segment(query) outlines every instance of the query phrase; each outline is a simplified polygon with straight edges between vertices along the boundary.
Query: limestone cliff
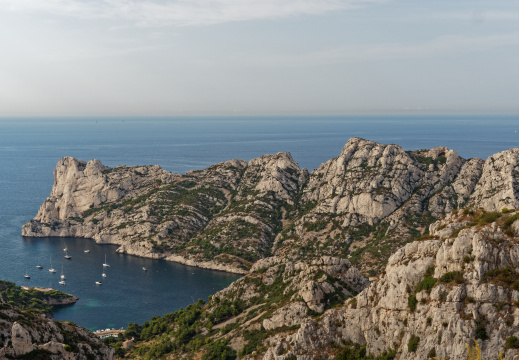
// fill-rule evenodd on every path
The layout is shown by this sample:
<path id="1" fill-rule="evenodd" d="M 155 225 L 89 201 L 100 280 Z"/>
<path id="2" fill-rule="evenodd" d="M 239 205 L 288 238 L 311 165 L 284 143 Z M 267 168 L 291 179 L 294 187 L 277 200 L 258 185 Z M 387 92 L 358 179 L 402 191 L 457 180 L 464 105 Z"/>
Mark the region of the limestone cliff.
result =
<path id="1" fill-rule="evenodd" d="M 300 328 L 291 334 L 280 334 L 266 340 L 267 348 L 262 359 L 285 359 L 291 355 L 296 355 L 298 359 L 327 359 L 337 346 L 351 342 L 366 345 L 368 353 L 375 355 L 390 349 L 396 350 L 397 359 L 427 359 L 433 354 L 439 358 L 454 359 L 466 359 L 466 344 L 476 338 L 481 346 L 483 359 L 497 358 L 498 353 L 502 351 L 506 359 L 519 359 L 518 342 L 509 341 L 519 334 L 519 229 L 518 212 L 503 213 L 488 213 L 481 210 L 457 211 L 431 226 L 431 240 L 416 241 L 406 245 L 391 256 L 384 275 L 343 306 L 328 311 L 320 318 L 303 320 Z M 320 351 L 320 356 L 310 355 Z"/>
<path id="2" fill-rule="evenodd" d="M 0 359 L 15 359 L 86 360 L 91 359 L 110 360 L 114 358 L 114 350 L 107 346 L 96 336 L 87 330 L 68 322 L 59 322 L 53 321 L 45 315 L 29 310 L 23 310 L 4 301 L 0 295 Z"/>
<path id="3" fill-rule="evenodd" d="M 384 145 L 357 138 L 349 140 L 340 155 L 309 174 L 286 153 L 265 156 L 249 161 L 233 160 L 182 175 L 169 174 L 157 167 L 121 168 L 109 169 L 92 160 L 97 176 L 85 172 L 89 164 L 65 157 L 72 175 L 58 171 L 53 191 L 35 219 L 23 226 L 24 236 L 74 235 L 119 244 L 121 251 L 247 274 L 214 296 L 205 305 L 202 301 L 131 330 L 126 336 L 135 337 L 138 344 L 125 357 L 201 358 L 210 352 L 236 354 L 243 359 L 288 360 L 330 359 L 357 343 L 374 356 L 390 350 L 396 359 L 466 358 L 466 343 L 477 337 L 485 358 L 496 358 L 501 351 L 507 359 L 519 360 L 519 210 L 519 149 L 506 150 L 485 160 L 460 158 L 455 151 L 441 147 L 429 150 L 407 151 L 396 145 Z M 87 190 L 88 201 L 76 200 L 74 193 Z M 91 181 L 98 185 L 87 188 L 77 186 Z M 360 272 L 373 274 L 369 282 Z"/>
<path id="4" fill-rule="evenodd" d="M 154 166 L 106 168 L 97 160 L 86 162 L 67 157 L 58 162 L 51 196 L 43 203 L 36 217 L 22 227 L 23 236 L 74 236 L 92 238 L 101 243 L 119 244 L 118 251 L 153 258 L 162 258 L 191 265 L 241 273 L 246 273 L 257 260 L 273 255 L 301 259 L 318 258 L 324 256 L 347 258 L 365 274 L 375 275 L 381 271 L 390 255 L 404 244 L 425 234 L 429 225 L 454 209 L 470 205 L 490 210 L 518 207 L 519 149 L 513 149 L 491 156 L 488 160 L 460 158 L 455 151 L 440 147 L 429 150 L 406 151 L 397 145 L 385 145 L 358 138 L 351 138 L 336 159 L 331 159 L 309 174 L 305 169 L 301 169 L 288 153 L 266 155 L 250 161 L 233 160 L 217 164 L 201 171 L 190 171 L 184 175 L 172 174 Z"/>
<path id="5" fill-rule="evenodd" d="M 429 235 L 406 245 L 396 251 L 390 258 L 383 275 L 369 284 L 347 260 L 324 256 L 310 261 L 273 257 L 258 261 L 248 274 L 216 294 L 198 312 L 191 328 L 174 321 L 181 316 L 175 315 L 169 317 L 173 322 L 165 328 L 177 329 L 179 334 L 192 331 L 193 338 L 180 347 L 171 346 L 167 358 L 178 359 L 210 353 L 211 347 L 200 348 L 200 338 L 206 344 L 219 344 L 230 352 L 235 351 L 240 359 L 284 360 L 290 359 L 307 360 L 333 359 L 341 352 L 358 344 L 364 346 L 368 355 L 377 356 L 386 351 L 393 354 L 383 359 L 425 359 L 434 357 L 449 359 L 467 359 L 466 343 L 472 344 L 472 339 L 476 338 L 482 350 L 482 359 L 496 359 L 501 352 L 507 360 L 519 360 L 519 211 L 488 212 L 481 209 L 467 208 L 463 210 L 455 210 L 443 219 L 431 225 Z M 145 337 L 127 357 L 136 358 L 159 341 L 166 346 L 174 339 L 169 331 L 156 337 Z"/>

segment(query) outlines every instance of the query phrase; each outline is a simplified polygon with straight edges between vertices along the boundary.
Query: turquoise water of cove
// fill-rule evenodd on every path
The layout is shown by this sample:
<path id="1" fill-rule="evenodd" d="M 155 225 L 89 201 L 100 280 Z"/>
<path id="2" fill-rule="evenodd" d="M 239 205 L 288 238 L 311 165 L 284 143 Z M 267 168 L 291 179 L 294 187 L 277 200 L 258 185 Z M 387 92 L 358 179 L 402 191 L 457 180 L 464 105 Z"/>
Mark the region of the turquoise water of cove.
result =
<path id="1" fill-rule="evenodd" d="M 300 166 L 312 170 L 327 160 L 337 156 L 348 139 L 357 136 L 378 142 L 399 144 L 406 150 L 447 146 L 466 158 L 475 157 L 486 158 L 494 153 L 519 146 L 519 116 L 355 117 L 315 117 L 173 118 L 80 118 L 0 119 L 0 279 L 14 282 L 19 285 L 53 287 L 78 296 L 79 300 L 75 305 L 55 310 L 55 319 L 71 321 L 93 330 L 109 327 L 125 327 L 131 322 L 141 323 L 155 316 L 174 311 L 223 288 L 239 277 L 235 275 L 115 253 L 116 246 L 95 244 L 92 240 L 73 238 L 21 238 L 21 225 L 35 216 L 41 203 L 49 196 L 53 182 L 52 172 L 61 156 L 73 156 L 84 160 L 99 159 L 107 166 L 159 164 L 168 171 L 183 173 L 192 169 L 202 169 L 215 163 L 235 158 L 247 160 L 265 154 L 289 150 Z M 95 281 L 100 280 L 105 254 L 110 265 L 102 285 L 95 285 Z M 64 287 L 58 284 L 62 264 L 67 283 Z M 63 256 L 65 246 L 73 259 L 67 261 Z M 52 274 L 48 271 L 51 260 L 58 273 Z M 31 276 L 30 281 L 23 278 L 26 269 Z M 39 262 L 45 267 L 42 271 L 34 268 Z M 86 246 L 90 253 L 83 252 Z"/>

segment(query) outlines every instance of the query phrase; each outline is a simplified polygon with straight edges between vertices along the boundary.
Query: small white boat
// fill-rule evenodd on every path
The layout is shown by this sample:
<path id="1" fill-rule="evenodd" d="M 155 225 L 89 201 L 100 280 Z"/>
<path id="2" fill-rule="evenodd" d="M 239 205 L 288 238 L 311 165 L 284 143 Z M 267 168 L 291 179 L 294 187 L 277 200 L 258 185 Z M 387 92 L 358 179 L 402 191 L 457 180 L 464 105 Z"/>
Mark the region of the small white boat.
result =
<path id="1" fill-rule="evenodd" d="M 66 252 L 68 251 L 68 248 L 66 247 L 62 250 Z"/>
<path id="2" fill-rule="evenodd" d="M 67 259 L 71 259 L 72 258 L 68 253 L 67 249 L 65 249 L 65 256 L 63 256 Z"/>
<path id="3" fill-rule="evenodd" d="M 146 267 L 141 268 L 143 269 L 143 271 L 147 272 L 148 270 L 148 268 Z"/>
<path id="4" fill-rule="evenodd" d="M 63 273 L 63 263 L 62 265 L 61 274 L 60 278 L 62 279 L 60 280 L 65 280 L 66 278 L 64 274 Z"/>
<path id="5" fill-rule="evenodd" d="M 66 285 L 66 281 L 64 280 L 60 280 L 59 283 L 61 285 Z"/>
<path id="6" fill-rule="evenodd" d="M 98 285 L 102 285 L 102 282 L 98 281 L 96 281 L 95 284 Z"/>
<path id="7" fill-rule="evenodd" d="M 52 267 L 52 263 L 50 259 L 50 265 L 49 272 L 54 273 L 57 271 Z"/>
<path id="8" fill-rule="evenodd" d="M 36 268 L 41 269 L 43 269 L 43 266 L 41 265 L 36 265 Z"/>
<path id="9" fill-rule="evenodd" d="M 24 276 L 26 279 L 30 279 L 30 274 L 29 276 L 27 272 L 27 268 L 26 266 L 26 271 Z"/>
<path id="10" fill-rule="evenodd" d="M 84 253 L 88 253 L 91 251 L 87 248 L 85 248 Z"/>
<path id="11" fill-rule="evenodd" d="M 105 262 L 103 263 L 103 267 L 110 267 L 110 266 L 107 262 L 106 253 L 105 255 Z"/>

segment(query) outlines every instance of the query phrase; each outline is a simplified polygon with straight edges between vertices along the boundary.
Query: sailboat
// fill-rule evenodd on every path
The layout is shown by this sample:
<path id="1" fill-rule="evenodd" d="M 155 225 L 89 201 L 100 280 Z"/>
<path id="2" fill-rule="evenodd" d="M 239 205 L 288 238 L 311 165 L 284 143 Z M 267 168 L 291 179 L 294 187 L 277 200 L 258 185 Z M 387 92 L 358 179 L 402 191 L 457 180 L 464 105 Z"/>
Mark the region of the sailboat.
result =
<path id="1" fill-rule="evenodd" d="M 85 246 L 85 247 L 84 253 L 88 253 L 91 251 L 88 249 L 89 248 Z"/>
<path id="2" fill-rule="evenodd" d="M 30 274 L 29 276 L 27 272 L 27 268 L 26 266 L 26 271 L 24 276 L 26 279 L 30 279 Z"/>
<path id="3" fill-rule="evenodd" d="M 43 269 L 43 266 L 40 264 L 39 264 L 35 266 L 37 267 L 35 268 L 42 269 Z"/>
<path id="4" fill-rule="evenodd" d="M 50 265 L 49 272 L 54 273 L 57 271 L 52 267 L 52 263 L 50 258 Z"/>
<path id="5" fill-rule="evenodd" d="M 67 246 L 62 250 L 65 252 L 69 251 L 68 250 L 68 247 Z"/>
<path id="6" fill-rule="evenodd" d="M 102 285 L 102 282 L 98 281 L 96 281 L 95 284 L 98 285 Z"/>
<path id="7" fill-rule="evenodd" d="M 105 262 L 103 263 L 103 267 L 110 267 L 110 266 L 107 262 L 106 257 L 106 253 L 105 256 Z"/>
<path id="8" fill-rule="evenodd" d="M 68 253 L 68 249 L 65 248 L 65 256 L 63 256 L 67 259 L 71 259 L 71 257 Z"/>
<path id="9" fill-rule="evenodd" d="M 63 262 L 62 265 L 61 274 L 60 278 L 63 280 L 67 279 L 66 278 L 64 274 L 63 273 Z"/>

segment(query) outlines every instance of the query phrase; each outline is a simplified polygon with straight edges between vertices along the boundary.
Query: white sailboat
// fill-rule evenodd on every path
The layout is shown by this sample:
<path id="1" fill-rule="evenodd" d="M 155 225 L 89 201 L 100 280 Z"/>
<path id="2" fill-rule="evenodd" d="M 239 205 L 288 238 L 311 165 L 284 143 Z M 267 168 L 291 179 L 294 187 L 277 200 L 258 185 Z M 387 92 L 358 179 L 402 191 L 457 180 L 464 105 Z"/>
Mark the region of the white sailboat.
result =
<path id="1" fill-rule="evenodd" d="M 67 279 L 66 278 L 64 274 L 63 273 L 63 264 L 62 262 L 61 274 L 60 278 L 63 280 Z"/>
<path id="2" fill-rule="evenodd" d="M 85 246 L 85 247 L 84 253 L 88 253 L 91 251 L 88 249 L 89 248 Z"/>
<path id="3" fill-rule="evenodd" d="M 98 281 L 96 281 L 95 284 L 98 285 L 102 285 L 102 282 Z"/>
<path id="4" fill-rule="evenodd" d="M 103 263 L 103 267 L 109 267 L 111 266 L 107 263 L 106 254 L 105 255 L 105 262 Z"/>
<path id="5" fill-rule="evenodd" d="M 50 257 L 50 265 L 49 272 L 54 273 L 57 271 L 52 267 L 52 262 Z"/>
<path id="6" fill-rule="evenodd" d="M 68 253 L 68 249 L 65 248 L 65 256 L 63 256 L 67 259 L 71 259 L 71 257 Z"/>
<path id="7" fill-rule="evenodd" d="M 29 276 L 27 272 L 27 268 L 26 266 L 26 271 L 24 276 L 26 279 L 30 279 L 30 274 Z"/>

